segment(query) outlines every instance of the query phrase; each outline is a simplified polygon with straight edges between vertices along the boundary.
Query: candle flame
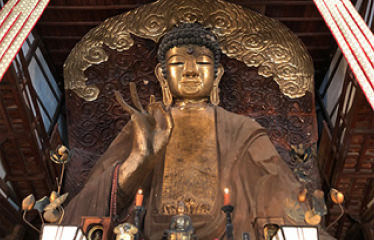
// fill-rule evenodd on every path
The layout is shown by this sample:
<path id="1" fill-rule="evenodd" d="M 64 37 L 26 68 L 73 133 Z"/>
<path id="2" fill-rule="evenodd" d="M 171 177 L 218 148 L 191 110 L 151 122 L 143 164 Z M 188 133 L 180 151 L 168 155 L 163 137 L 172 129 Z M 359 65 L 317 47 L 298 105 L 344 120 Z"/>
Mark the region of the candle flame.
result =
<path id="1" fill-rule="evenodd" d="M 229 189 L 228 188 L 224 188 L 224 193 L 227 194 L 229 193 Z"/>
<path id="2" fill-rule="evenodd" d="M 141 189 L 139 189 L 138 192 L 138 194 L 143 194 L 143 190 Z"/>

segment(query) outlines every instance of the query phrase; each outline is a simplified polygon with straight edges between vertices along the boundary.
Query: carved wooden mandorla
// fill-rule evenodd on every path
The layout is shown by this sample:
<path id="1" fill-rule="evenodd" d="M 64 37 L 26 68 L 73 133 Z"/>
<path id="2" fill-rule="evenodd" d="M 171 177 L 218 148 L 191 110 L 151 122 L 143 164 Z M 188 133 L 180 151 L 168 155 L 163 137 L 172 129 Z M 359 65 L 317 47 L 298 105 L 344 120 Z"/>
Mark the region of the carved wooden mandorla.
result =
<path id="1" fill-rule="evenodd" d="M 154 3 L 145 5 L 129 12 L 107 19 L 104 23 L 93 29 L 75 46 L 64 65 L 65 88 L 73 90 L 77 95 L 88 101 L 96 100 L 100 92 L 98 86 L 86 84 L 87 78 L 83 72 L 93 65 L 108 61 L 108 56 L 104 50 L 104 46 L 121 52 L 129 49 L 134 43 L 130 34 L 158 42 L 162 36 L 176 24 L 180 22 L 199 22 L 207 27 L 211 27 L 213 32 L 218 36 L 222 51 L 229 57 L 243 62 L 249 67 L 258 67 L 258 74 L 265 77 L 272 77 L 278 84 L 282 93 L 291 98 L 303 97 L 307 91 L 313 92 L 313 63 L 302 44 L 286 27 L 279 22 L 237 5 L 217 0 L 184 0 L 180 1 L 166 0 L 161 0 Z"/>

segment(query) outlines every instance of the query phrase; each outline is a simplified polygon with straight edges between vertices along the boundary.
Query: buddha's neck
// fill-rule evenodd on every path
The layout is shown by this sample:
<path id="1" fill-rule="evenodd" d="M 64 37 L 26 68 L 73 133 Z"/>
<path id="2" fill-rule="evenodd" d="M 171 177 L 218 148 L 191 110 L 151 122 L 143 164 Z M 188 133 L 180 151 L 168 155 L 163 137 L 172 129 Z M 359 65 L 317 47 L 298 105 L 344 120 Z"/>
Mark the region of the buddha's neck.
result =
<path id="1" fill-rule="evenodd" d="M 174 104 L 173 106 L 182 110 L 185 109 L 204 109 L 208 107 L 209 107 L 208 99 L 207 98 L 203 98 L 201 99 L 196 100 L 194 99 L 176 99 Z"/>

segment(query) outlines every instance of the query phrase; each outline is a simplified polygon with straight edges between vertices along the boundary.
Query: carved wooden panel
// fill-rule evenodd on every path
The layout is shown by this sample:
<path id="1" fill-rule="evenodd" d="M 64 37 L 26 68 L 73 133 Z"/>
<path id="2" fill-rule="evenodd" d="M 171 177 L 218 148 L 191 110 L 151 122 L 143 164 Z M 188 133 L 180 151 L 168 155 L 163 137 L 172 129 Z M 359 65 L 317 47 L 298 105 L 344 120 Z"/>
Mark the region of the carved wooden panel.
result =
<path id="1" fill-rule="evenodd" d="M 140 100 L 146 105 L 151 94 L 155 95 L 157 100 L 161 102 L 161 90 L 154 73 L 154 68 L 157 63 L 156 55 L 157 47 L 153 41 L 141 39 L 133 36 L 135 43 L 128 51 L 120 52 L 107 48 L 105 49 L 109 57 L 108 61 L 89 68 L 85 72 L 88 78 L 87 84 L 94 84 L 100 88 L 100 96 L 94 102 L 87 102 L 77 96 L 72 92 L 68 90 L 66 99 L 68 118 L 70 148 L 74 149 L 75 153 L 66 173 L 65 191 L 73 195 L 81 188 L 90 169 L 98 158 L 106 149 L 117 134 L 129 119 L 129 115 L 123 112 L 121 108 L 116 102 L 113 95 L 113 90 L 119 90 L 127 102 L 131 103 L 129 92 L 129 81 L 136 82 Z M 221 106 L 230 111 L 254 118 L 263 126 L 269 130 L 269 136 L 286 162 L 294 169 L 302 169 L 311 179 L 309 185 L 318 185 L 319 181 L 315 161 L 309 161 L 301 166 L 290 157 L 290 145 L 303 144 L 308 147 L 316 142 L 316 126 L 314 108 L 314 99 L 312 93 L 307 93 L 303 98 L 291 99 L 282 94 L 277 83 L 270 78 L 259 76 L 256 68 L 249 68 L 242 62 L 223 56 L 222 63 L 226 70 L 220 84 L 221 92 Z"/>

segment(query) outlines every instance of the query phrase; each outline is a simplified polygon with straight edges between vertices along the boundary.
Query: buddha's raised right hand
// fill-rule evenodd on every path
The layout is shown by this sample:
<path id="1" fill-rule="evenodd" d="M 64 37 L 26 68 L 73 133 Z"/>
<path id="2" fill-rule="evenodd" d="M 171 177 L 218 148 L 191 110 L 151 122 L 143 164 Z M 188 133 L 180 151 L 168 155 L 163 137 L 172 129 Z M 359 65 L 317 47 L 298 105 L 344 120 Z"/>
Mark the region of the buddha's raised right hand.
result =
<path id="1" fill-rule="evenodd" d="M 148 111 L 145 111 L 139 100 L 136 90 L 136 84 L 131 82 L 130 87 L 131 98 L 136 109 L 125 102 L 118 91 L 114 92 L 117 100 L 125 111 L 131 114 L 131 122 L 133 129 L 132 149 L 130 155 L 126 161 L 122 164 L 120 168 L 118 181 L 121 189 L 128 189 L 129 185 L 140 180 L 149 171 L 153 170 L 158 153 L 165 147 L 168 142 L 172 126 L 170 114 L 169 112 L 164 110 L 163 106 L 159 103 L 155 103 L 154 96 L 151 96 L 150 104 L 148 106 Z"/>

